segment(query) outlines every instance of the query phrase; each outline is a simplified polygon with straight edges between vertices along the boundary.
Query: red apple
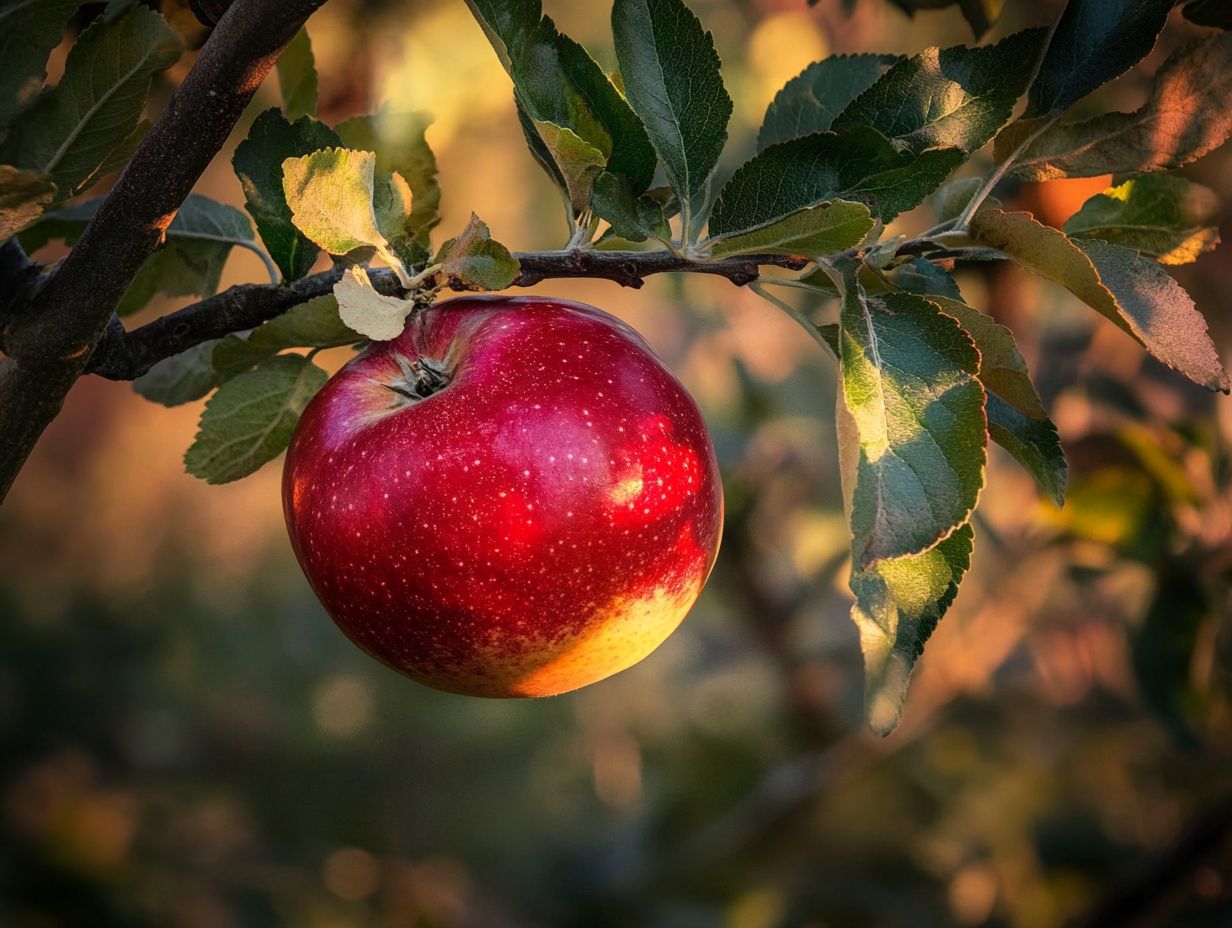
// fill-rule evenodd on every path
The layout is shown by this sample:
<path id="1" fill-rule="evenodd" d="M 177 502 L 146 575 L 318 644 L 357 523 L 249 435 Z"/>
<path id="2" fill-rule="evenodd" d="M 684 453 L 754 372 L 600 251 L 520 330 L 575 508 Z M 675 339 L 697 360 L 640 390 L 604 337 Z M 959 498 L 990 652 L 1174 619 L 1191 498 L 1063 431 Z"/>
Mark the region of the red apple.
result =
<path id="1" fill-rule="evenodd" d="M 303 413 L 286 458 L 283 502 L 293 548 L 314 591 L 339 627 L 367 653 L 424 684 L 451 692 L 494 697 L 556 695 L 600 680 L 642 660 L 670 635 L 693 605 L 716 558 L 722 521 L 722 494 L 713 448 L 696 403 L 630 326 L 590 306 L 542 298 L 456 298 L 416 315 L 398 340 L 372 345 L 328 382 Z"/>

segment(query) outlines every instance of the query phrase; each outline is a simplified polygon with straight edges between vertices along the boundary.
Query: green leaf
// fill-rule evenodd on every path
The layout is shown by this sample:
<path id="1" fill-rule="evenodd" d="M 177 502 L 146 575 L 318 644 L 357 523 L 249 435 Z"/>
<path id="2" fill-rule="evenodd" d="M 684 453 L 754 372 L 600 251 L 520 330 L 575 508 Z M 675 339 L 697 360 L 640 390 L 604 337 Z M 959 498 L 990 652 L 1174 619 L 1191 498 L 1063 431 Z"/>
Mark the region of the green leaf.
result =
<path id="1" fill-rule="evenodd" d="M 532 151 L 542 164 L 560 165 L 560 171 L 548 171 L 560 182 L 571 176 L 570 198 L 574 208 L 585 208 L 589 201 L 589 184 L 595 174 L 569 170 L 577 164 L 583 144 L 600 153 L 608 170 L 625 176 L 635 192 L 641 193 L 651 181 L 656 161 L 643 127 L 619 91 L 582 47 L 559 33 L 550 18 L 542 16 L 539 0 L 466 0 L 514 81 L 516 100 Z M 532 127 L 550 125 L 551 140 L 543 138 Z M 553 143 L 562 141 L 567 147 L 562 152 Z"/>
<path id="2" fill-rule="evenodd" d="M 430 254 L 430 231 L 439 224 L 441 194 L 435 157 L 426 140 L 425 132 L 433 120 L 426 113 L 382 111 L 376 114 L 353 117 L 338 125 L 337 131 L 344 145 L 349 148 L 375 152 L 377 177 L 396 172 L 406 180 L 413 194 L 411 215 L 404 228 L 410 242 L 417 251 L 411 263 L 422 263 Z"/>
<path id="3" fill-rule="evenodd" d="M 401 335 L 405 327 L 405 320 L 414 306 L 413 300 L 384 295 L 375 290 L 370 281 L 366 270 L 359 266 L 349 266 L 332 290 L 338 305 L 340 320 L 348 327 L 374 341 L 389 341 Z"/>
<path id="4" fill-rule="evenodd" d="M 280 355 L 265 362 L 254 370 L 237 376 L 223 384 L 208 401 L 201 417 L 196 439 L 185 455 L 186 470 L 212 484 L 229 482 L 248 475 L 283 451 L 289 443 L 300 415 L 311 399 L 329 378 L 326 372 L 300 355 Z"/>
<path id="5" fill-rule="evenodd" d="M 929 637 L 957 595 L 958 586 L 970 563 L 973 535 L 970 525 L 964 524 L 930 550 L 917 555 L 883 561 L 863 572 L 853 572 L 850 583 L 855 599 L 850 616 L 858 628 L 865 665 L 867 722 L 874 732 L 885 737 L 898 726 L 911 672 Z"/>
<path id="6" fill-rule="evenodd" d="M 983 36 L 999 19 L 1004 8 L 1005 0 L 958 0 L 958 5 L 962 14 L 968 23 L 977 39 Z"/>
<path id="7" fill-rule="evenodd" d="M 562 68 L 610 139 L 610 155 L 605 169 L 609 172 L 625 178 L 632 191 L 640 194 L 651 184 L 658 160 L 642 122 L 621 93 L 583 47 L 565 35 L 558 33 L 555 44 Z"/>
<path id="8" fill-rule="evenodd" d="M 866 205 L 842 200 L 833 200 L 798 211 L 762 227 L 713 239 L 708 243 L 713 257 L 752 253 L 802 255 L 815 258 L 830 255 L 859 244 L 875 225 Z"/>
<path id="9" fill-rule="evenodd" d="M 346 255 L 361 249 L 374 249 L 405 279 L 406 270 L 400 257 L 394 253 L 385 235 L 391 230 L 389 211 L 383 208 L 381 217 L 377 214 L 375 170 L 375 153 L 333 148 L 283 161 L 283 187 L 295 226 L 317 245 L 333 255 Z M 381 204 L 385 206 L 392 202 L 387 186 L 382 192 Z"/>
<path id="10" fill-rule="evenodd" d="M 296 347 L 327 348 L 354 344 L 364 337 L 341 321 L 338 300 L 332 294 L 317 297 L 295 306 L 258 327 L 246 336 L 230 335 L 214 344 L 210 358 L 211 365 L 225 379 L 244 371 L 286 349 Z"/>
<path id="11" fill-rule="evenodd" d="M 1232 5 L 1227 4 L 1227 0 L 1190 0 L 1184 7 L 1182 11 L 1185 18 L 1198 25 L 1224 29 L 1232 29 Z"/>
<path id="12" fill-rule="evenodd" d="M 944 49 L 931 48 L 898 63 L 858 97 L 834 120 L 833 128 L 838 132 L 866 124 L 916 150 L 950 147 L 973 153 L 989 141 L 1011 116 L 1015 104 L 1029 83 L 1047 34 L 1045 29 L 1032 29 L 1016 33 L 994 45 L 978 47 L 956 46 Z"/>
<path id="13" fill-rule="evenodd" d="M 669 239 L 671 234 L 662 202 L 647 194 L 635 195 L 625 177 L 604 172 L 595 179 L 591 196 L 591 205 L 595 214 L 609 223 L 613 235 L 631 242 L 642 242 L 653 236 L 661 240 Z"/>
<path id="14" fill-rule="evenodd" d="M 170 407 L 184 404 L 202 398 L 220 383 L 220 376 L 211 363 L 211 356 L 219 340 L 209 340 L 171 357 L 163 359 L 152 366 L 148 372 L 133 381 L 133 390 L 149 401 Z"/>
<path id="15" fill-rule="evenodd" d="M 287 158 L 305 155 L 342 144 L 337 134 L 330 128 L 310 117 L 302 117 L 293 123 L 287 121 L 277 108 L 260 113 L 254 122 L 246 139 L 237 146 L 232 163 L 244 191 L 247 208 L 270 255 L 288 281 L 301 278 L 309 271 L 319 252 L 317 246 L 295 228 L 284 191 L 282 164 Z"/>
<path id="16" fill-rule="evenodd" d="M 1040 276 L 1062 285 L 1140 342 L 1153 356 L 1208 389 L 1228 392 L 1228 379 L 1206 329 L 1206 322 L 1183 289 L 1158 265 L 1130 249 L 1094 240 L 1071 241 L 1063 232 L 1042 225 L 1027 213 L 1010 213 L 992 209 L 977 214 L 970 229 L 974 238 L 1008 254 L 1012 259 Z"/>
<path id="17" fill-rule="evenodd" d="M 55 198 L 57 190 L 56 186 L 49 175 L 22 170 L 9 165 L 0 165 L 0 243 L 38 219 Z"/>
<path id="18" fill-rule="evenodd" d="M 607 162 L 606 155 L 568 128 L 544 121 L 534 121 L 534 128 L 552 155 L 567 192 L 571 207 L 575 215 L 581 212 L 589 205 L 593 184 Z"/>
<path id="19" fill-rule="evenodd" d="M 945 297 L 961 303 L 963 297 L 956 283 L 951 275 L 931 262 L 921 257 L 912 257 L 906 261 L 886 271 L 882 271 L 882 276 L 896 287 L 905 291 L 933 297 Z M 860 279 L 864 282 L 865 277 L 863 273 Z"/>
<path id="20" fill-rule="evenodd" d="M 318 81 L 313 51 L 309 34 L 305 28 L 301 28 L 284 49 L 275 63 L 283 100 L 282 110 L 286 118 L 293 121 L 303 116 L 316 116 L 318 100 Z"/>
<path id="21" fill-rule="evenodd" d="M 158 13 L 144 7 L 134 7 L 114 20 L 102 17 L 83 32 L 67 57 L 64 77 L 15 119 L 0 149 L 0 161 L 51 176 L 59 189 L 60 200 L 80 192 L 117 147 L 123 145 L 138 124 L 154 73 L 173 65 L 183 51 L 180 39 Z"/>
<path id="22" fill-rule="evenodd" d="M 1051 419 L 1026 416 L 990 389 L 986 408 L 989 436 L 1009 453 L 1035 480 L 1037 484 L 1059 506 L 1064 505 L 1068 468 L 1057 430 Z"/>
<path id="23" fill-rule="evenodd" d="M 1015 177 L 1028 180 L 1093 176 L 1105 174 L 1172 170 L 1191 162 L 1224 143 L 1232 132 L 1232 109 L 1226 102 L 1232 95 L 1232 32 L 1184 46 L 1168 58 L 1156 74 L 1149 98 L 1138 110 L 1130 113 L 1108 113 L 1081 121 L 1054 125 L 1042 132 L 1016 159 L 1009 172 Z M 997 138 L 994 154 L 1002 163 L 1041 127 L 1038 120 L 1021 120 L 1007 127 Z"/>
<path id="24" fill-rule="evenodd" d="M 488 226 L 472 213 L 468 224 L 462 233 L 444 243 L 434 261 L 441 265 L 441 273 L 450 278 L 456 279 L 473 288 L 484 290 L 502 290 L 512 285 L 520 270 L 518 262 L 503 245 L 491 239 Z"/>
<path id="25" fill-rule="evenodd" d="M 861 573 L 877 563 L 927 551 L 968 520 L 983 484 L 986 449 L 985 393 L 977 378 L 980 354 L 955 320 L 941 313 L 935 303 L 914 294 L 898 293 L 868 298 L 850 276 L 845 282 L 840 319 L 841 388 L 837 404 L 841 477 L 851 530 L 854 569 Z"/>
<path id="26" fill-rule="evenodd" d="M 52 51 L 60 42 L 70 19 L 84 0 L 8 0 L 0 10 L 0 60 L 5 64 L 0 70 L 0 126 L 5 125 L 36 96 L 43 84 L 47 59 Z"/>
<path id="27" fill-rule="evenodd" d="M 899 60 L 898 56 L 874 54 L 833 55 L 810 65 L 781 89 L 768 107 L 758 136 L 757 147 L 759 152 L 775 144 L 818 132 L 828 131 L 833 121 L 855 98 L 869 87 L 893 64 Z"/>
<path id="28" fill-rule="evenodd" d="M 629 103 L 645 125 L 651 144 L 663 163 L 668 178 L 688 216 L 693 198 L 700 192 L 716 163 L 725 141 L 732 105 L 719 72 L 720 62 L 710 34 L 681 0 L 616 0 L 611 14 L 616 53 Z"/>
<path id="29" fill-rule="evenodd" d="M 1071 237 L 1094 238 L 1132 248 L 1167 265 L 1177 265 L 1192 262 L 1202 254 L 1213 249 L 1219 242 L 1218 219 L 1220 207 L 1218 196 L 1211 189 L 1172 175 L 1145 175 L 1127 180 L 1087 200 L 1079 212 L 1066 221 L 1064 229 Z"/>
<path id="30" fill-rule="evenodd" d="M 913 208 L 941 184 L 966 155 L 959 149 L 941 149 L 919 153 L 896 149 L 888 139 L 872 128 L 860 127 L 844 134 L 818 133 L 769 147 L 738 169 L 723 188 L 709 220 L 712 236 L 756 228 L 804 208 L 835 198 L 866 203 L 873 217 L 886 223 L 905 210 Z"/>
<path id="31" fill-rule="evenodd" d="M 983 186 L 984 178 L 976 176 L 955 179 L 947 182 L 939 187 L 936 192 L 929 197 L 929 203 L 939 223 L 944 223 L 958 218 L 965 209 L 977 191 Z"/>
<path id="32" fill-rule="evenodd" d="M 1175 0 L 1069 0 L 1061 16 L 1043 59 L 1037 76 L 1029 91 L 1028 118 L 1061 112 L 1103 84 L 1121 75 L 1146 56 L 1154 46 Z"/>

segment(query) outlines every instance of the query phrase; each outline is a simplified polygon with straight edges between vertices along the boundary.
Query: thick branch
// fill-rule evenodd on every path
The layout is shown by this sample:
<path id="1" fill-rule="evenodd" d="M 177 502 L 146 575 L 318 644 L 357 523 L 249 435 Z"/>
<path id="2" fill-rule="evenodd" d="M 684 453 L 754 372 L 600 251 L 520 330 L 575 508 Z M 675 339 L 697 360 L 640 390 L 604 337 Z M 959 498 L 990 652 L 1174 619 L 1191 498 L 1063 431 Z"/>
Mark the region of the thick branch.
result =
<path id="1" fill-rule="evenodd" d="M 80 375 L 128 285 L 157 246 L 180 205 L 223 144 L 284 45 L 324 0 L 236 0 L 224 15 L 190 71 L 71 252 L 29 311 L 18 315 L 8 325 L 3 337 L 8 358 L 0 367 L 0 501 L 4 497 L 39 436 L 61 408 L 65 395 Z"/>
<path id="2" fill-rule="evenodd" d="M 305 300 L 331 292 L 342 272 L 335 268 L 286 285 L 240 285 L 126 333 L 117 325 L 111 327 L 91 358 L 87 370 L 110 379 L 131 380 L 146 372 L 153 364 L 210 339 L 253 328 Z M 770 255 L 753 255 L 709 262 L 698 262 L 666 252 L 618 252 L 566 251 L 516 255 L 523 271 L 513 286 L 527 287 L 547 279 L 587 277 L 611 280 L 627 287 L 641 287 L 646 276 L 667 272 L 692 272 L 719 275 L 741 286 L 757 278 L 761 264 L 799 269 L 805 262 L 802 258 Z M 393 295 L 402 293 L 397 280 L 390 270 L 373 270 L 369 277 L 380 292 Z M 456 290 L 466 290 L 465 286 L 454 280 L 447 284 Z"/>

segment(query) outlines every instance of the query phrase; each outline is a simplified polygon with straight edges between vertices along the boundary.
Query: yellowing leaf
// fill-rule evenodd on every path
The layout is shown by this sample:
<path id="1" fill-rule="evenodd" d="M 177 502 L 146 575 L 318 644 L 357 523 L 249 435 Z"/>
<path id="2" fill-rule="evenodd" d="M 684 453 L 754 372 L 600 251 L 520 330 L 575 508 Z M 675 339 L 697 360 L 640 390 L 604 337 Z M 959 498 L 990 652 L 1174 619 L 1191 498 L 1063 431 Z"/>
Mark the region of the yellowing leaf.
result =
<path id="1" fill-rule="evenodd" d="M 403 333 L 406 318 L 414 305 L 413 301 L 380 294 L 373 288 L 365 269 L 357 265 L 346 269 L 341 279 L 335 284 L 333 292 L 338 304 L 340 320 L 351 329 L 373 340 L 384 341 L 396 338 Z"/>

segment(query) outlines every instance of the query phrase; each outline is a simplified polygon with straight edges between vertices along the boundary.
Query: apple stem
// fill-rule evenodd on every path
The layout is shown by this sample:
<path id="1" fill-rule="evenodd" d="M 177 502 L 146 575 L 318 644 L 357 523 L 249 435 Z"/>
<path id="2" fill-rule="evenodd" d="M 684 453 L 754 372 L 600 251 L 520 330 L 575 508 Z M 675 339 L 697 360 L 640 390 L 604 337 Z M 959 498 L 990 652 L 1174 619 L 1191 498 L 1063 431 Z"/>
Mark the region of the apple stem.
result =
<path id="1" fill-rule="evenodd" d="M 411 360 L 400 354 L 395 354 L 395 358 L 401 370 L 402 379 L 384 384 L 391 390 L 410 402 L 417 402 L 427 398 L 447 386 L 450 381 L 449 370 L 445 362 L 431 358 L 421 357 Z"/>

